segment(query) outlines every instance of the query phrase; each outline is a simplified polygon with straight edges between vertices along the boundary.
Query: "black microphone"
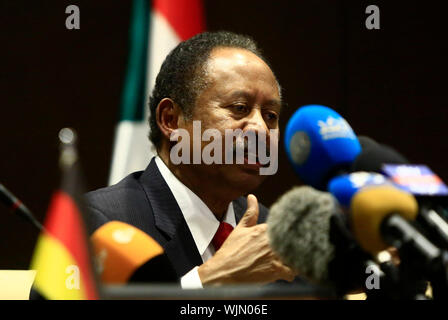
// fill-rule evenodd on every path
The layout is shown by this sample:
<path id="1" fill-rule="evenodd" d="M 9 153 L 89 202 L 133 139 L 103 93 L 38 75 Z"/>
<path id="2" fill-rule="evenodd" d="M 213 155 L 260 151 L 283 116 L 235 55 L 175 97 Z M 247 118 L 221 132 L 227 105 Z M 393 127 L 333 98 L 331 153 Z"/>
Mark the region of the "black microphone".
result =
<path id="1" fill-rule="evenodd" d="M 281 197 L 277 202 L 272 205 L 267 221 L 269 238 L 271 246 L 284 263 L 312 282 L 324 286 L 333 288 L 338 296 L 342 296 L 356 290 L 365 289 L 367 276 L 366 271 L 368 266 L 374 265 L 382 282 L 386 284 L 385 274 L 381 273 L 381 268 L 372 260 L 370 255 L 360 248 L 347 227 L 346 215 L 341 212 L 335 198 L 330 193 L 318 191 L 308 186 L 294 187 Z"/>
<path id="2" fill-rule="evenodd" d="M 413 194 L 417 200 L 419 207 L 419 212 L 415 221 L 417 228 L 436 245 L 443 248 L 448 249 L 448 223 L 444 220 L 445 217 L 443 205 L 448 202 L 447 192 L 440 192 L 444 186 L 440 179 L 433 174 L 429 169 L 421 166 L 410 165 L 408 160 L 401 154 L 391 147 L 377 142 L 368 137 L 359 136 L 358 138 L 363 149 L 352 164 L 352 171 L 369 171 L 383 174 L 398 186 Z M 429 186 L 435 186 L 434 193 L 429 192 Z M 423 181 L 423 184 L 413 185 L 413 181 Z M 400 176 L 399 172 L 405 172 L 404 176 Z M 406 185 L 401 185 L 399 181 L 403 181 Z M 425 175 L 421 174 L 420 171 L 425 171 Z M 410 175 L 405 173 L 410 171 Z"/>
<path id="3" fill-rule="evenodd" d="M 404 156 L 397 152 L 394 148 L 377 142 L 371 138 L 366 136 L 358 136 L 358 140 L 361 146 L 361 152 L 357 156 L 353 162 L 351 166 L 351 171 L 354 172 L 360 171 L 375 172 L 382 173 L 382 166 L 384 163 L 397 164 L 408 164 L 409 162 Z"/>
<path id="4" fill-rule="evenodd" d="M 400 254 L 400 269 L 401 277 L 409 277 L 405 281 L 412 281 L 417 283 L 428 279 L 433 286 L 435 299 L 448 299 L 448 258 L 446 250 L 442 250 L 433 244 L 410 223 L 417 215 L 418 207 L 415 198 L 409 193 L 390 186 L 371 186 L 361 190 L 355 194 L 351 202 L 351 223 L 354 234 L 363 249 L 374 254 L 391 246 L 397 248 Z"/>
<path id="5" fill-rule="evenodd" d="M 2 184 L 0 182 L 0 201 L 10 208 L 11 211 L 26 219 L 26 220 L 34 225 L 41 232 L 44 228 L 34 216 L 28 208 L 16 197 Z"/>

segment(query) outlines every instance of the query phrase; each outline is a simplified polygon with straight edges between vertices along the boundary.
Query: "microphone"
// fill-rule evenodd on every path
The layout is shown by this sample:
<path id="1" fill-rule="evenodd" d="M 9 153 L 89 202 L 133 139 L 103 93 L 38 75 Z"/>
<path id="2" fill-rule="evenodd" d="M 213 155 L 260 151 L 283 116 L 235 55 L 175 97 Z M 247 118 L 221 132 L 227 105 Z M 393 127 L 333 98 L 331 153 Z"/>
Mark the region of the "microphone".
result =
<path id="1" fill-rule="evenodd" d="M 354 236 L 363 249 L 373 254 L 385 249 L 389 246 L 394 246 L 400 253 L 401 266 L 407 271 L 400 274 L 404 277 L 412 277 L 413 281 L 419 274 L 430 280 L 433 285 L 434 297 L 441 298 L 448 298 L 448 259 L 446 251 L 441 250 L 435 246 L 415 228 L 409 221 L 413 221 L 417 217 L 418 207 L 417 202 L 411 194 L 390 186 L 371 186 L 361 190 L 354 195 L 351 205 L 351 219 Z"/>
<path id="2" fill-rule="evenodd" d="M 442 205 L 446 204 L 448 199 L 448 188 L 439 177 L 432 172 L 427 166 L 421 165 L 410 165 L 406 158 L 390 147 L 378 143 L 367 137 L 358 137 L 363 147 L 362 151 L 354 162 L 352 168 L 353 171 L 364 170 L 368 170 L 384 174 L 395 186 L 414 195 L 420 207 L 419 214 L 416 219 L 419 226 L 424 227 L 420 231 L 424 233 L 432 241 L 438 246 L 448 249 L 448 224 L 442 217 L 448 218 L 447 212 Z"/>
<path id="3" fill-rule="evenodd" d="M 309 105 L 299 108 L 292 116 L 286 126 L 284 142 L 288 157 L 295 171 L 304 182 L 320 190 L 326 190 L 328 180 L 338 174 L 348 172 L 353 162 L 361 151 L 361 146 L 355 134 L 350 126 L 345 119 L 340 116 L 337 112 L 327 107 L 319 105 Z"/>
<path id="4" fill-rule="evenodd" d="M 360 136 L 359 140 L 363 149 L 352 164 L 352 172 L 357 171 L 368 171 L 382 173 L 393 181 L 399 187 L 411 193 L 418 198 L 419 202 L 444 204 L 448 203 L 437 200 L 448 200 L 448 188 L 438 176 L 430 170 L 427 166 L 412 164 L 402 155 L 393 148 L 383 144 L 379 144 L 370 138 Z"/>
<path id="5" fill-rule="evenodd" d="M 406 159 L 403 155 L 399 154 L 396 150 L 389 146 L 379 143 L 375 141 L 371 138 L 364 136 L 359 136 L 358 139 L 360 143 L 362 149 L 361 151 L 354 160 L 351 167 L 351 172 L 362 171 L 375 172 L 382 173 L 382 166 L 384 163 L 395 164 L 406 164 L 410 162 Z"/>
<path id="6" fill-rule="evenodd" d="M 348 174 L 341 175 L 334 178 L 329 182 L 328 186 L 328 190 L 338 201 L 341 206 L 346 209 L 350 209 L 351 201 L 355 193 L 361 189 L 368 186 L 393 185 L 393 183 L 382 174 L 369 172 L 360 171 Z"/>
<path id="7" fill-rule="evenodd" d="M 427 285 L 425 281 L 416 276 L 413 270 L 402 264 L 397 267 L 390 259 L 380 263 L 381 268 L 387 276 L 387 289 L 382 284 L 382 290 L 388 294 L 387 298 L 396 299 L 415 299 L 418 297 L 425 297 L 424 294 Z M 394 188 L 393 183 L 383 175 L 377 173 L 363 172 L 357 172 L 346 175 L 339 176 L 331 180 L 329 186 L 329 190 L 335 197 L 343 208 L 348 212 L 350 212 L 351 203 L 355 194 L 371 187 L 385 186 Z M 369 299 L 381 299 L 385 297 L 383 291 L 378 296 L 374 296 L 377 292 L 370 290 Z M 384 248 L 384 244 L 381 244 L 382 247 L 372 250 L 370 253 L 376 255 L 379 260 L 387 251 L 376 254 L 377 251 Z M 350 221 L 352 231 L 354 222 Z M 390 253 L 386 255 L 390 258 Z M 369 245 L 370 238 L 367 242 Z M 349 217 L 353 214 L 349 213 Z M 361 232 L 365 232 L 364 228 Z"/>
<path id="8" fill-rule="evenodd" d="M 391 215 L 397 214 L 409 221 L 415 220 L 418 212 L 418 206 L 415 198 L 411 195 L 394 187 L 388 186 L 373 186 L 362 189 L 353 196 L 351 204 L 351 221 L 354 235 L 363 249 L 373 254 L 386 249 L 391 244 L 386 244 L 380 231 L 388 222 Z M 416 230 L 414 236 L 420 236 L 419 232 Z M 418 240 L 424 237 L 419 237 Z"/>
<path id="9" fill-rule="evenodd" d="M 41 232 L 44 228 L 34 216 L 28 208 L 16 197 L 2 184 L 0 182 L 0 201 L 4 203 L 5 205 L 9 207 L 12 212 L 17 214 L 25 219 L 36 227 Z"/>
<path id="10" fill-rule="evenodd" d="M 284 263 L 312 282 L 325 286 L 335 288 L 336 293 L 340 296 L 364 287 L 366 278 L 366 268 L 371 264 L 376 265 L 367 253 L 363 251 L 355 241 L 347 227 L 346 215 L 340 212 L 335 199 L 330 193 L 318 191 L 308 186 L 295 187 L 282 196 L 271 206 L 267 221 L 269 239 L 271 246 Z"/>
<path id="11" fill-rule="evenodd" d="M 178 278 L 171 264 L 162 247 L 152 238 L 144 232 L 128 224 L 117 221 L 112 221 L 103 225 L 94 232 L 91 237 L 97 267 L 102 281 L 109 284 L 124 284 L 130 282 L 178 282 Z"/>

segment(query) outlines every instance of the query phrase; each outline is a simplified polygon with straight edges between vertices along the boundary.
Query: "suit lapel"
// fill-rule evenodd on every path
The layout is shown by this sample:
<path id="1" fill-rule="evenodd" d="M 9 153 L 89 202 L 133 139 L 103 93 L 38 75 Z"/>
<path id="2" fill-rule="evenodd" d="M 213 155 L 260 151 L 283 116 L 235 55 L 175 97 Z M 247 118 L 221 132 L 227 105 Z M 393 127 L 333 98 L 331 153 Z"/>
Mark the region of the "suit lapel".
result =
<path id="1" fill-rule="evenodd" d="M 247 209 L 247 201 L 246 197 L 240 197 L 233 201 L 234 210 L 235 214 L 236 222 L 239 223 L 239 222 L 246 211 Z M 257 222 L 258 223 L 265 223 L 267 218 L 268 213 L 268 209 L 260 203 L 259 204 L 259 216 Z"/>
<path id="2" fill-rule="evenodd" d="M 247 207 L 247 204 L 244 198 L 240 197 L 232 202 L 234 209 L 236 223 L 238 224 L 245 212 Z"/>
<path id="3" fill-rule="evenodd" d="M 180 278 L 194 267 L 202 264 L 203 262 L 187 224 L 179 207 L 172 193 L 157 167 L 155 161 L 154 157 L 140 178 L 141 183 L 145 192 L 153 212 L 155 225 L 166 241 L 161 244 Z M 236 223 L 238 223 L 245 212 L 247 208 L 247 201 L 243 196 L 233 201 Z"/>
<path id="4" fill-rule="evenodd" d="M 141 177 L 140 180 L 153 211 L 156 228 L 163 234 L 167 242 L 161 244 L 179 276 L 182 276 L 194 267 L 203 263 L 187 224 L 179 207 L 173 195 L 158 169 L 154 157 Z"/>

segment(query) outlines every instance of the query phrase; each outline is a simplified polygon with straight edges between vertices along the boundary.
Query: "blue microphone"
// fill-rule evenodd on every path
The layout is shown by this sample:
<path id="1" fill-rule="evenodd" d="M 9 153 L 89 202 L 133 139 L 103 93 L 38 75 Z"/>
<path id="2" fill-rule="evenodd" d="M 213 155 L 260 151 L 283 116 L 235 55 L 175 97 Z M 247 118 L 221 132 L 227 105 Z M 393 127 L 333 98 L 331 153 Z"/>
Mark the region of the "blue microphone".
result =
<path id="1" fill-rule="evenodd" d="M 339 203 L 344 209 L 349 210 L 351 205 L 351 200 L 357 192 L 371 186 L 392 186 L 397 189 L 401 189 L 411 194 L 413 193 L 396 182 L 381 174 L 366 172 L 356 172 L 349 174 L 341 175 L 332 179 L 328 185 L 328 191 L 337 199 Z M 433 242 L 437 247 L 448 249 L 448 224 L 437 212 L 419 204 L 419 212 L 416 218 L 416 224 L 429 240 Z"/>
<path id="2" fill-rule="evenodd" d="M 334 178 L 330 181 L 327 188 L 330 193 L 338 200 L 339 204 L 345 208 L 349 208 L 351 204 L 351 200 L 355 193 L 361 189 L 370 186 L 374 186 L 393 185 L 391 181 L 381 174 L 368 172 L 356 172 L 354 173 L 341 175 Z"/>
<path id="3" fill-rule="evenodd" d="M 329 179 L 342 172 L 347 172 L 358 155 L 361 151 L 361 146 L 353 130 L 344 118 L 335 111 L 330 108 L 320 105 L 307 105 L 298 109 L 292 116 L 286 126 L 284 142 L 288 157 L 295 171 L 303 181 L 303 182 L 321 190 L 325 190 Z"/>

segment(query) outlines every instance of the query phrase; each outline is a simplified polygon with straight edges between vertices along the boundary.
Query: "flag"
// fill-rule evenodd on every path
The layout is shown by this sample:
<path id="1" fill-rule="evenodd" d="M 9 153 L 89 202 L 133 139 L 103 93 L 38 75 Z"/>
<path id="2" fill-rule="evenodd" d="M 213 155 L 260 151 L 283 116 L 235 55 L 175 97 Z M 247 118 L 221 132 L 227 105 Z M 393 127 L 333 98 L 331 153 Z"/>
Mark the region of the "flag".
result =
<path id="1" fill-rule="evenodd" d="M 148 139 L 149 129 L 148 120 L 148 97 L 154 86 L 156 77 L 165 58 L 172 49 L 179 43 L 205 30 L 205 24 L 201 0 L 153 0 L 150 6 L 148 0 L 134 0 L 132 9 L 130 31 L 130 44 L 128 65 L 122 97 L 120 119 L 115 132 L 115 138 L 109 182 L 110 185 L 118 182 L 128 174 L 140 170 L 144 170 L 156 152 L 154 148 Z"/>
<path id="2" fill-rule="evenodd" d="M 62 184 L 59 190 L 54 191 L 44 223 L 44 228 L 38 238 L 32 259 L 30 269 L 37 271 L 33 287 L 34 293 L 45 299 L 54 300 L 73 300 L 98 299 L 98 294 L 87 235 L 85 227 L 85 221 L 80 203 L 81 189 L 79 178 L 80 176 L 77 161 L 77 154 L 74 146 L 71 142 L 62 144 L 60 162 L 62 169 Z M 62 129 L 61 133 L 73 136 L 71 129 Z"/>

